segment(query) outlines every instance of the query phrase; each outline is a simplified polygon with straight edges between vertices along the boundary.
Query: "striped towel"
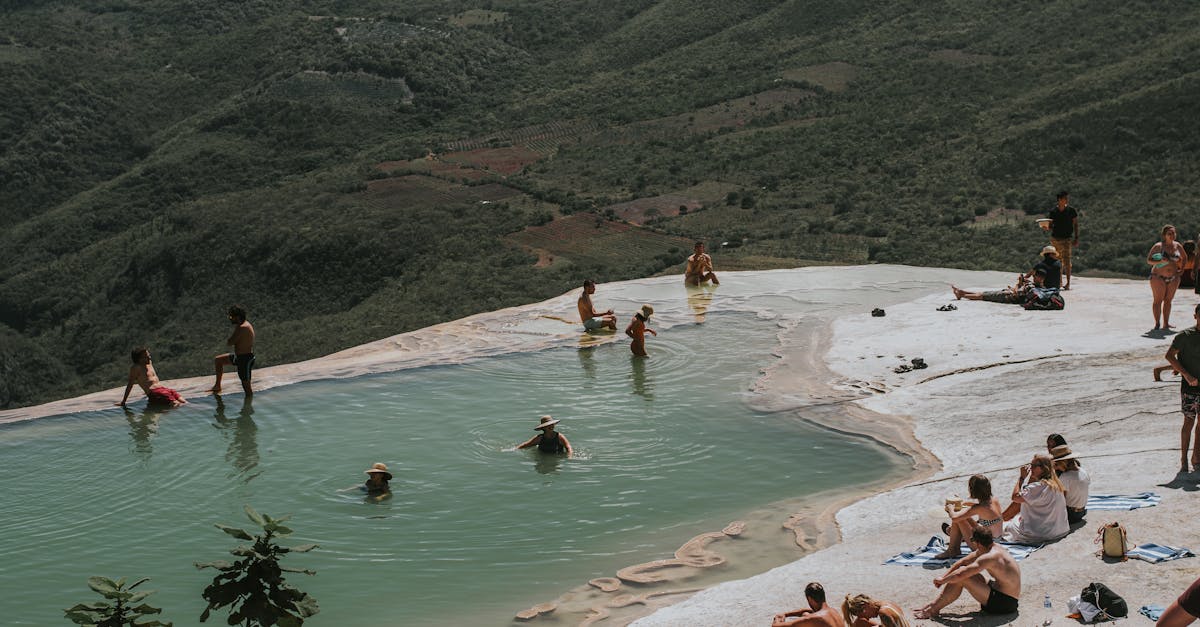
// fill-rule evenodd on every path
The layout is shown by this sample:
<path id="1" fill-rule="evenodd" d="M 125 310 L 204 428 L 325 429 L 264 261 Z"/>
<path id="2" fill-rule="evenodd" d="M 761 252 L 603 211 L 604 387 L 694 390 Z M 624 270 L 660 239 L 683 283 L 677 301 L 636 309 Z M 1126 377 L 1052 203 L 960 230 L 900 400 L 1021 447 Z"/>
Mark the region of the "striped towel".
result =
<path id="1" fill-rule="evenodd" d="M 884 564 L 897 564 L 907 566 L 923 565 L 940 566 L 949 566 L 962 557 L 934 559 L 935 556 L 946 549 L 947 541 L 940 536 L 933 536 L 926 545 L 911 552 L 903 552 L 887 560 Z M 1022 560 L 1031 553 L 1043 547 L 1043 544 L 1035 545 L 1015 544 L 1004 542 L 997 542 L 1005 547 L 1016 560 Z M 971 550 L 965 542 L 959 547 L 963 555 L 969 554 Z"/>
<path id="2" fill-rule="evenodd" d="M 1157 622 L 1165 610 L 1164 606 L 1158 605 L 1146 605 L 1148 606 L 1143 606 L 1139 609 L 1139 613 L 1148 617 L 1153 621 Z"/>
<path id="3" fill-rule="evenodd" d="M 1133 495 L 1111 495 L 1093 494 L 1088 497 L 1086 509 L 1090 511 L 1099 510 L 1130 510 L 1157 505 L 1162 497 L 1152 492 L 1143 492 Z"/>
<path id="4" fill-rule="evenodd" d="M 1188 557 L 1193 557 L 1194 555 L 1188 548 L 1179 548 L 1152 543 L 1146 543 L 1138 546 L 1128 551 L 1127 556 L 1133 558 L 1141 559 L 1153 563 L 1158 563 Z"/>

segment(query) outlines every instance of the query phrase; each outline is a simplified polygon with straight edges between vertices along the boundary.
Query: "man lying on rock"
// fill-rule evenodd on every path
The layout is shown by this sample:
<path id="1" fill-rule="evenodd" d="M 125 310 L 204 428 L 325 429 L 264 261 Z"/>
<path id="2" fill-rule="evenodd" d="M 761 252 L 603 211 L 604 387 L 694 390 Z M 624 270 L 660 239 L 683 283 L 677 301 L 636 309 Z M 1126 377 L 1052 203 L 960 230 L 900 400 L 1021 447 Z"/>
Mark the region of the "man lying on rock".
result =
<path id="1" fill-rule="evenodd" d="M 1023 304 L 1033 299 L 1046 300 L 1059 294 L 1059 289 L 1045 286 L 1046 272 L 1044 268 L 1038 267 L 1031 273 L 1031 280 L 1027 280 L 1025 275 L 1020 275 L 1016 286 L 1010 286 L 1001 290 L 980 292 L 972 292 L 960 289 L 953 285 L 951 287 L 956 299 L 980 300 L 984 301 L 1008 304 Z"/>

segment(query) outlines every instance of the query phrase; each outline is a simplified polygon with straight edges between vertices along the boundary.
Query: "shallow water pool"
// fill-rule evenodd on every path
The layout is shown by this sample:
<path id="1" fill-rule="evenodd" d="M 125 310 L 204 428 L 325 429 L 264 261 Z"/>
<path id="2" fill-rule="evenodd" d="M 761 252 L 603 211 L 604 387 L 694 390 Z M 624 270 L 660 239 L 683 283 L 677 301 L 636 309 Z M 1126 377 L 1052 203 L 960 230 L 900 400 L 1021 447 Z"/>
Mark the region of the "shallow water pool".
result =
<path id="1" fill-rule="evenodd" d="M 648 339 L 649 360 L 632 359 L 626 343 L 552 349 L 354 379 L 303 383 L 260 393 L 251 404 L 234 395 L 219 403 L 210 397 L 162 414 L 118 408 L 0 427 L 0 542 L 0 582 L 8 624 L 62 624 L 62 608 L 97 597 L 84 584 L 89 575 L 152 577 L 150 602 L 165 608 L 163 619 L 195 625 L 203 606 L 200 593 L 216 571 L 196 571 L 191 562 L 223 559 L 237 542 L 213 527 L 215 522 L 247 527 L 243 503 L 273 515 L 293 513 L 293 544 L 319 542 L 321 550 L 288 557 L 284 564 L 318 570 L 317 576 L 291 575 L 292 583 L 316 597 L 322 608 L 314 623 L 347 626 L 507 623 L 514 612 L 629 565 L 667 556 L 695 534 L 719 529 L 746 511 L 780 500 L 878 479 L 899 467 L 896 458 L 873 444 L 817 429 L 789 415 L 755 413 L 746 402 L 750 386 L 772 359 L 779 323 L 749 314 L 710 313 L 705 324 L 677 326 Z M 571 460 L 514 450 L 515 444 L 533 435 L 538 415 L 553 414 L 577 451 Z M 386 462 L 395 476 L 391 500 L 372 504 L 353 488 L 375 461 Z"/>

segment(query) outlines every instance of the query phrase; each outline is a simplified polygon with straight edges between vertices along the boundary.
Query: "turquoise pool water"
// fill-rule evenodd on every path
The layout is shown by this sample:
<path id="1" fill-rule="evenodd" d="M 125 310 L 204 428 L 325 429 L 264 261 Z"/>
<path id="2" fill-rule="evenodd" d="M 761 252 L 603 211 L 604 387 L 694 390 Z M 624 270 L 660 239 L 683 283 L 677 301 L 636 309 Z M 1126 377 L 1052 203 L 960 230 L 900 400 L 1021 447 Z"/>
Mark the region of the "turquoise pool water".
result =
<path id="1" fill-rule="evenodd" d="M 317 576 L 291 575 L 292 583 L 316 596 L 322 609 L 314 624 L 349 626 L 401 625 L 507 624 L 515 612 L 623 567 L 667 556 L 696 533 L 718 530 L 749 510 L 781 500 L 878 479 L 898 468 L 898 460 L 878 446 L 817 429 L 789 415 L 755 413 L 746 401 L 761 368 L 770 365 L 779 327 L 775 321 L 746 314 L 709 313 L 704 325 L 680 325 L 648 340 L 649 360 L 632 360 L 626 342 L 582 349 L 572 346 L 352 379 L 303 383 L 263 392 L 247 405 L 239 394 L 219 403 L 210 397 L 162 414 L 115 408 L 0 427 L 0 555 L 0 584 L 7 624 L 63 624 L 61 609 L 96 596 L 84 584 L 89 575 L 152 577 L 153 601 L 178 625 L 196 624 L 203 606 L 199 594 L 214 572 L 194 570 L 191 562 L 224 559 L 236 542 L 213 527 L 213 523 L 245 525 L 243 503 L 274 515 L 293 513 L 294 543 L 319 542 L 321 550 L 288 558 L 292 566 L 317 569 Z M 554 415 L 578 452 L 570 461 L 514 449 L 544 412 Z M 363 481 L 362 471 L 376 461 L 386 462 L 394 473 L 392 499 L 375 504 L 349 488 Z"/>

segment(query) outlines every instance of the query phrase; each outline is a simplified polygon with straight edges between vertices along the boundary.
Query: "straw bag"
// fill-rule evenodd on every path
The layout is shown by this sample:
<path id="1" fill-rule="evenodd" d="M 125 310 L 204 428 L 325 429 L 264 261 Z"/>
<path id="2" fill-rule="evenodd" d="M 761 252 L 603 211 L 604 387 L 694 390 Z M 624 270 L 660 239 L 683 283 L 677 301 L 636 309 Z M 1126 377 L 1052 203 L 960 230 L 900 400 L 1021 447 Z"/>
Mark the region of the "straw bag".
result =
<path id="1" fill-rule="evenodd" d="M 1104 557 L 1125 560 L 1128 549 L 1127 533 L 1125 528 L 1118 522 L 1114 522 L 1103 525 L 1099 528 L 1094 542 L 1102 546 L 1098 554 Z"/>

